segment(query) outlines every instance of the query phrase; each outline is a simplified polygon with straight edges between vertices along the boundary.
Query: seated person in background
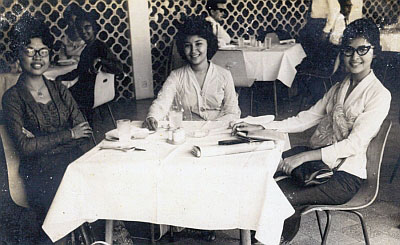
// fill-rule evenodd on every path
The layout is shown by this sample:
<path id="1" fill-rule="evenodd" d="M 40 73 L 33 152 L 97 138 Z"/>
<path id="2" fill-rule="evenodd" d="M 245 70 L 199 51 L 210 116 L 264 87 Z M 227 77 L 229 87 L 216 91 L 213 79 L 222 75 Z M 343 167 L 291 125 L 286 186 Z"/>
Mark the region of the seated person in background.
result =
<path id="1" fill-rule="evenodd" d="M 19 153 L 21 162 L 19 171 L 24 178 L 30 208 L 36 213 L 39 227 L 41 227 L 51 203 L 54 197 L 68 164 L 83 154 L 80 145 L 86 142 L 92 131 L 67 88 L 59 82 L 49 81 L 43 75 L 50 65 L 50 54 L 54 39 L 47 25 L 25 13 L 10 31 L 10 46 L 15 57 L 18 57 L 22 72 L 16 85 L 7 90 L 2 99 L 2 106 L 4 111 L 7 130 Z M 42 232 L 35 244 L 41 244 L 49 238 Z"/>
<path id="2" fill-rule="evenodd" d="M 77 16 L 75 23 L 79 34 L 86 44 L 86 46 L 81 54 L 77 69 L 74 70 L 68 73 L 57 77 L 55 81 L 70 81 L 78 77 L 78 81 L 73 86 L 69 88 L 74 98 L 82 111 L 86 116 L 89 122 L 92 123 L 93 113 L 92 109 L 94 102 L 94 90 L 96 78 L 99 70 L 109 73 L 116 74 L 120 74 L 123 72 L 122 65 L 110 49 L 107 44 L 95 38 L 100 28 L 101 27 L 97 24 L 95 16 L 91 13 L 86 13 L 83 15 Z"/>
<path id="3" fill-rule="evenodd" d="M 71 3 L 65 10 L 63 14 L 64 18 L 66 21 L 68 26 L 65 32 L 67 34 L 62 39 L 62 44 L 61 51 L 59 55 L 59 60 L 72 59 L 76 60 L 78 63 L 80 56 L 81 52 L 82 52 L 86 45 L 79 35 L 76 28 L 75 23 L 77 16 L 85 14 L 85 11 L 80 8 L 76 3 Z"/>
<path id="4" fill-rule="evenodd" d="M 219 3 L 222 1 L 214 0 L 208 0 L 206 5 L 206 9 L 208 10 L 210 16 L 205 19 L 210 22 L 212 26 L 213 30 L 213 32 L 217 37 L 218 41 L 218 45 L 219 47 L 223 47 L 230 43 L 231 39 L 230 35 L 226 32 L 220 23 L 223 19 L 224 16 L 226 16 L 226 9 L 222 8 L 223 3 Z"/>
<path id="5" fill-rule="evenodd" d="M 152 130 L 156 130 L 158 126 L 158 121 L 163 120 L 168 113 L 175 98 L 179 98 L 185 112 L 191 115 L 184 120 L 225 120 L 229 121 L 240 118 L 240 110 L 231 72 L 219 66 L 214 64 L 210 61 L 217 50 L 217 39 L 212 30 L 211 24 L 203 18 L 199 16 L 190 16 L 185 21 L 183 25 L 178 28 L 178 32 L 176 36 L 176 43 L 178 51 L 181 56 L 188 64 L 171 72 L 150 108 L 144 126 Z"/>
<path id="6" fill-rule="evenodd" d="M 316 130 L 310 140 L 310 147 L 295 147 L 283 153 L 283 159 L 278 169 L 288 175 L 296 168 L 304 163 L 312 161 L 321 161 L 333 169 L 344 159 L 341 165 L 328 181 L 323 184 L 305 187 L 301 186 L 292 178 L 287 178 L 277 182 L 291 204 L 295 207 L 296 213 L 285 221 L 283 239 L 288 242 L 295 236 L 299 228 L 301 208 L 305 205 L 331 204 L 333 205 L 345 203 L 355 195 L 363 182 L 367 178 L 366 153 L 369 143 L 379 130 L 390 109 L 391 97 L 390 93 L 377 78 L 371 68 L 371 64 L 381 49 L 379 31 L 376 25 L 371 20 L 359 19 L 348 25 L 343 34 L 341 54 L 346 68 L 349 72 L 343 81 L 335 84 L 313 107 L 306 111 L 300 112 L 297 116 L 281 121 L 272 122 L 263 126 L 243 123 L 236 124 L 233 129 L 234 133 L 246 131 L 250 135 L 263 135 L 270 129 L 291 133 L 302 132 L 317 125 Z"/>

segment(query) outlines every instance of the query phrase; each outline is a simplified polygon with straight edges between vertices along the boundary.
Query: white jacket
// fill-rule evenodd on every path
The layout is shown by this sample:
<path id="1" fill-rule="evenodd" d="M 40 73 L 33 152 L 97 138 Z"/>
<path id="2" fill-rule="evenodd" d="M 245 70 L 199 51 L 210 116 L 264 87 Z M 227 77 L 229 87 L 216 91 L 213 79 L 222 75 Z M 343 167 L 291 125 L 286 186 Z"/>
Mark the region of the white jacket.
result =
<path id="1" fill-rule="evenodd" d="M 277 129 L 282 132 L 293 133 L 302 132 L 318 124 L 326 114 L 332 110 L 333 106 L 333 95 L 337 86 L 340 86 L 339 91 L 338 101 L 343 103 L 345 114 L 351 123 L 351 131 L 348 138 L 321 149 L 322 153 L 322 161 L 332 168 L 338 165 L 340 158 L 347 158 L 339 169 L 347 172 L 364 179 L 367 177 L 366 170 L 366 150 L 371 140 L 378 132 L 382 123 L 388 114 L 390 108 L 391 98 L 391 94 L 381 83 L 372 72 L 358 84 L 344 101 L 345 96 L 350 84 L 350 76 L 346 77 L 344 81 L 336 84 L 325 94 L 323 98 L 307 111 L 300 112 L 297 116 L 289 118 L 285 120 L 272 122 L 263 126 L 270 129 Z"/>

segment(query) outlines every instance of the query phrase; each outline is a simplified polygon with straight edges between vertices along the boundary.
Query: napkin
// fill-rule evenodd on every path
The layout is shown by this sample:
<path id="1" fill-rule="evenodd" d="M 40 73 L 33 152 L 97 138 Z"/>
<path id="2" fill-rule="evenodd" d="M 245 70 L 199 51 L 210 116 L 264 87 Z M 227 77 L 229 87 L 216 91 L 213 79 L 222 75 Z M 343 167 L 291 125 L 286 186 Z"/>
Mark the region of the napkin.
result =
<path id="1" fill-rule="evenodd" d="M 131 126 L 131 131 L 130 129 L 131 137 L 131 138 L 140 139 L 146 138 L 149 135 L 150 131 L 146 128 L 140 128 Z M 118 130 L 116 129 L 112 129 L 114 130 L 109 131 L 106 133 L 105 134 L 105 138 L 109 140 L 117 140 L 119 139 Z"/>
<path id="2" fill-rule="evenodd" d="M 274 115 L 263 115 L 265 116 L 261 116 L 255 117 L 249 116 L 245 118 L 238 119 L 230 122 L 230 127 L 233 127 L 234 124 L 241 122 L 245 122 L 251 124 L 255 124 L 259 125 L 262 124 L 266 124 L 273 121 L 275 117 Z"/>
<path id="3" fill-rule="evenodd" d="M 255 142 L 238 144 L 228 145 L 223 145 L 193 146 L 192 153 L 194 156 L 199 157 L 205 157 L 232 154 L 257 151 L 270 150 L 275 148 L 275 144 L 274 141 L 264 141 L 260 142 Z"/>

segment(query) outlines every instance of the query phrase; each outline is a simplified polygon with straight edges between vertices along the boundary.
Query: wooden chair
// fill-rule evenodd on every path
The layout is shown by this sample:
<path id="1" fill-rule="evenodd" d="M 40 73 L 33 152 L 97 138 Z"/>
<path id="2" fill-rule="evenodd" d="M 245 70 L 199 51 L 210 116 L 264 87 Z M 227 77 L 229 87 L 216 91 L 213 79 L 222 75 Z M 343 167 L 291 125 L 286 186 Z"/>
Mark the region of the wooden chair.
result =
<path id="1" fill-rule="evenodd" d="M 0 136 L 1 142 L 0 155 L 1 161 L 5 164 L 1 164 L 6 167 L 5 170 L 7 170 L 8 187 L 11 199 L 17 205 L 25 208 L 29 208 L 24 182 L 22 178 L 19 173 L 19 169 L 20 161 L 18 153 L 14 146 L 13 142 L 9 136 L 7 131 L 5 125 L 0 125 Z"/>
<path id="2" fill-rule="evenodd" d="M 1 191 L 9 193 L 9 196 L 14 203 L 20 207 L 28 209 L 29 205 L 27 199 L 25 184 L 19 172 L 20 159 L 17 151 L 11 138 L 10 138 L 5 125 L 0 125 L 0 170 L 7 177 L 3 178 L 4 180 L 4 187 Z M 85 224 L 79 227 L 85 239 L 86 245 L 90 245 L 90 242 L 87 230 Z M 22 211 L 21 209 L 21 213 L 13 215 L 18 215 L 21 219 Z M 73 236 L 73 231 L 70 235 Z"/>
<path id="3" fill-rule="evenodd" d="M 331 223 L 331 211 L 341 211 L 353 213 L 359 217 L 362 227 L 364 238 L 367 245 L 369 244 L 369 239 L 365 222 L 362 215 L 358 210 L 365 208 L 372 204 L 375 200 L 378 194 L 381 165 L 386 142 L 392 123 L 386 119 L 383 123 L 377 135 L 373 138 L 368 147 L 367 152 L 367 178 L 362 185 L 360 189 L 354 197 L 345 204 L 337 205 L 311 205 L 307 207 L 302 211 L 301 216 L 309 213 L 315 211 L 320 233 L 322 240 L 322 244 L 326 244 L 327 239 Z M 323 211 L 326 213 L 327 219 L 324 231 L 322 231 L 320 218 L 318 212 L 319 211 Z"/>

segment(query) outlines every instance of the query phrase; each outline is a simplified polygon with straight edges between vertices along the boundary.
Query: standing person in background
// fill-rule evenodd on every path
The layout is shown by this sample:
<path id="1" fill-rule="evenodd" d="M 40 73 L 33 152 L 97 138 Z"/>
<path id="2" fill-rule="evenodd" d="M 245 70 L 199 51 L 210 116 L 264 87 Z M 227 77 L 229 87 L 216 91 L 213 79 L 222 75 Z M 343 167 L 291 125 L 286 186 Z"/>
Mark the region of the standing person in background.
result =
<path id="1" fill-rule="evenodd" d="M 225 46 L 231 42 L 231 38 L 230 36 L 225 30 L 220 23 L 223 19 L 223 17 L 227 15 L 226 9 L 224 9 L 222 5 L 226 2 L 224 1 L 212 0 L 208 0 L 206 5 L 206 9 L 208 10 L 210 16 L 205 19 L 210 22 L 212 24 L 213 32 L 217 37 L 218 41 L 218 46 L 221 47 Z"/>
<path id="2" fill-rule="evenodd" d="M 96 36 L 100 28 L 96 21 L 95 16 L 91 13 L 85 13 L 85 14 L 77 17 L 75 23 L 79 34 L 86 44 L 86 46 L 81 54 L 77 69 L 74 70 L 66 74 L 56 77 L 56 81 L 69 81 L 73 80 L 77 77 L 79 77 L 77 82 L 73 86 L 69 88 L 74 98 L 82 111 L 86 116 L 90 124 L 92 124 L 93 117 L 94 91 L 96 77 L 99 70 L 109 73 L 116 74 L 120 74 L 123 72 L 122 65 L 109 48 L 107 44 L 97 39 Z"/>
<path id="3" fill-rule="evenodd" d="M 304 28 L 300 31 L 299 38 L 302 45 L 306 52 L 307 56 L 318 56 L 319 51 L 324 48 L 327 42 L 334 25 L 337 17 L 340 13 L 340 7 L 339 0 L 314 0 L 312 1 L 310 17 L 307 21 L 307 23 Z M 362 14 L 363 0 L 352 0 L 352 9 L 349 15 L 349 23 L 357 19 L 362 18 Z"/>
<path id="4" fill-rule="evenodd" d="M 350 15 L 352 7 L 352 1 L 350 0 L 338 0 L 340 5 L 340 12 L 335 21 L 334 25 L 330 34 L 329 39 L 330 43 L 334 45 L 340 45 L 343 33 L 343 32 L 348 24 L 350 23 L 349 20 Z"/>
<path id="5" fill-rule="evenodd" d="M 65 32 L 67 34 L 62 39 L 62 44 L 61 51 L 59 55 L 59 60 L 72 59 L 76 60 L 78 63 L 80 56 L 81 52 L 82 52 L 86 45 L 79 35 L 75 24 L 76 18 L 81 15 L 84 15 L 85 13 L 76 3 L 72 3 L 64 10 L 63 16 L 68 26 Z"/>

